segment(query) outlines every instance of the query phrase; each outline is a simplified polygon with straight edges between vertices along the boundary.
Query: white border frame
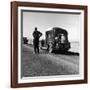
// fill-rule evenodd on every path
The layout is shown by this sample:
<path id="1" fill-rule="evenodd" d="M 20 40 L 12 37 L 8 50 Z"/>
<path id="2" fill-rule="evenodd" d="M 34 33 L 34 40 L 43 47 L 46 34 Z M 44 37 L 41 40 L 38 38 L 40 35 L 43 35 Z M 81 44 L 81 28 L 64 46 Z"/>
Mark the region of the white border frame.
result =
<path id="1" fill-rule="evenodd" d="M 37 8 L 33 7 L 18 7 L 18 83 L 29 83 L 38 82 L 53 81 L 59 81 L 74 80 L 83 80 L 84 78 L 84 57 L 81 56 L 84 56 L 84 47 L 83 49 L 84 45 L 84 11 L 83 10 L 79 10 L 65 9 L 60 9 L 46 8 L 39 8 L 35 7 Z M 61 11 L 65 12 L 63 11 L 68 12 L 80 12 L 81 14 L 81 35 L 80 40 L 81 38 L 80 43 L 80 48 L 81 46 L 80 51 L 80 62 L 79 69 L 80 67 L 79 71 L 80 69 L 80 74 L 78 75 L 62 75 L 58 76 L 60 75 L 56 76 L 47 76 L 33 77 L 25 77 L 21 79 L 21 10 L 36 10 L 34 11 L 38 10 L 41 11 L 39 10 L 44 11 L 57 11 L 61 12 L 59 11 L 63 12 Z"/>

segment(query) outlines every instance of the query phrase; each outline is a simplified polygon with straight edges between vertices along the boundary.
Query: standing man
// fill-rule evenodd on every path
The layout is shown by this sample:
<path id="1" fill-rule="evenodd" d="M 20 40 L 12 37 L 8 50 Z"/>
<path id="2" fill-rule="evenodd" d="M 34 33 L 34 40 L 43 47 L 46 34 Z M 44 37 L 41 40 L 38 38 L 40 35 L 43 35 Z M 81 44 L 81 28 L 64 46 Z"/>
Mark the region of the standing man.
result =
<path id="1" fill-rule="evenodd" d="M 42 35 L 42 33 L 36 29 L 38 28 L 36 26 L 35 29 L 33 33 L 33 38 L 35 39 L 33 39 L 34 51 L 35 53 L 39 53 L 39 39 Z"/>

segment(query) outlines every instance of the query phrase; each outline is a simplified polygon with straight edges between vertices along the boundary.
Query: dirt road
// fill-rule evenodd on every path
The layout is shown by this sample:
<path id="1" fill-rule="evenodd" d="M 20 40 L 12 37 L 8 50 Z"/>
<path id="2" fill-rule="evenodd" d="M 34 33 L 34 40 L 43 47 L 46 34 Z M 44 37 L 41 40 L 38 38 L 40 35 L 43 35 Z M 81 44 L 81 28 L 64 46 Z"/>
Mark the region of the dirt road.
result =
<path id="1" fill-rule="evenodd" d="M 24 77 L 22 76 L 26 77 L 39 76 L 49 76 L 53 75 L 51 76 L 56 75 L 67 75 L 78 74 L 79 72 L 79 56 L 75 55 L 67 55 L 55 54 L 51 54 L 47 53 L 43 50 L 40 51 L 40 54 L 34 54 L 33 52 L 33 48 L 29 46 L 25 45 L 23 45 L 22 50 L 22 56 L 21 69 L 22 75 L 20 76 Z"/>

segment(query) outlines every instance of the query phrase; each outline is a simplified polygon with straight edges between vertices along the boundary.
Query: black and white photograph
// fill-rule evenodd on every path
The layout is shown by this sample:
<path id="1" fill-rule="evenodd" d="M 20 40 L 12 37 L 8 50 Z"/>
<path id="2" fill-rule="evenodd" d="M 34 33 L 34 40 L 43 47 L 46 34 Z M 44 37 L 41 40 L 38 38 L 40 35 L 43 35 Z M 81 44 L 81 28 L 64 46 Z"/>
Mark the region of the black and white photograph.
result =
<path id="1" fill-rule="evenodd" d="M 52 82 L 52 84 L 51 85 L 56 85 L 54 82 L 58 82 L 59 85 L 59 81 L 63 85 L 65 80 L 66 82 L 64 83 L 74 83 L 75 79 L 76 81 L 75 83 L 83 82 L 83 80 L 85 80 L 86 65 L 85 58 L 86 55 L 84 55 L 86 50 L 85 49 L 86 45 L 84 40 L 86 40 L 85 31 L 86 28 L 85 23 L 86 22 L 85 15 L 86 15 L 84 9 L 83 11 L 83 6 L 79 8 L 79 6 L 75 9 L 76 6 L 72 8 L 69 8 L 68 4 L 65 8 L 62 4 L 61 8 L 49 7 L 47 3 L 45 7 L 41 6 L 39 8 L 39 4 L 35 4 L 36 5 L 34 8 L 34 4 L 26 3 L 25 5 L 27 5 L 26 7 L 24 6 L 23 8 L 24 3 L 21 5 L 20 3 L 20 7 L 17 8 L 18 12 L 17 14 L 16 12 L 17 23 L 18 21 L 16 28 L 18 29 L 17 34 L 14 34 L 18 37 L 17 39 L 17 43 L 18 49 L 16 49 L 18 54 L 17 56 L 17 60 L 14 64 L 18 66 L 17 67 L 14 71 L 16 70 L 16 77 L 18 84 L 23 84 L 21 85 L 22 87 L 24 83 L 28 84 L 26 85 L 27 87 L 30 83 L 31 87 L 33 83 L 36 83 L 36 86 L 39 86 L 39 82 L 43 87 L 44 84 L 42 83 L 47 82 Z M 49 85 L 51 84 L 46 83 L 48 84 L 44 83 L 47 85 Z M 29 4 L 33 6 L 30 7 L 29 5 L 28 7 Z"/>
<path id="2" fill-rule="evenodd" d="M 61 12 L 55 13 L 51 12 L 51 13 L 39 11 L 35 12 L 36 11 L 31 11 L 27 10 L 29 11 L 22 11 L 22 19 L 23 17 L 22 26 L 22 40 L 23 38 L 22 45 L 22 50 L 21 68 L 21 77 L 30 77 L 45 76 L 64 75 L 75 75 L 79 74 L 79 69 L 80 43 L 80 36 L 81 24 L 80 20 L 81 18 L 80 13 L 69 13 Z"/>

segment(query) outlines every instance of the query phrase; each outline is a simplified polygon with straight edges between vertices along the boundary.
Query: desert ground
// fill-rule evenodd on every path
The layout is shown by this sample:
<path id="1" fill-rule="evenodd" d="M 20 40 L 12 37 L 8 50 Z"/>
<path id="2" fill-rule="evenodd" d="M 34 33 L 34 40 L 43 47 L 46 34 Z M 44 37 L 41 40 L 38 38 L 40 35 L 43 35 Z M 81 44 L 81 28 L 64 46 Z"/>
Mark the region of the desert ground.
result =
<path id="1" fill-rule="evenodd" d="M 22 52 L 21 59 L 22 57 L 21 62 L 21 77 L 28 77 L 43 76 L 47 76 L 62 75 L 69 75 L 78 74 L 79 72 L 79 55 L 75 54 L 72 54 L 70 53 L 66 55 L 64 54 L 58 54 L 52 53 L 52 54 L 45 51 L 47 50 L 40 50 L 40 53 L 38 54 L 34 54 L 33 51 L 33 47 L 29 45 L 22 45 Z"/>

